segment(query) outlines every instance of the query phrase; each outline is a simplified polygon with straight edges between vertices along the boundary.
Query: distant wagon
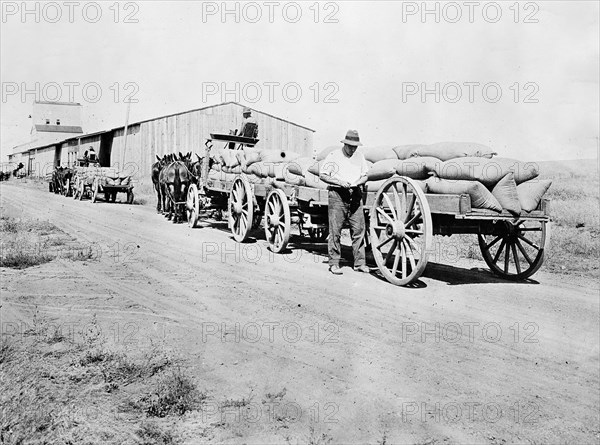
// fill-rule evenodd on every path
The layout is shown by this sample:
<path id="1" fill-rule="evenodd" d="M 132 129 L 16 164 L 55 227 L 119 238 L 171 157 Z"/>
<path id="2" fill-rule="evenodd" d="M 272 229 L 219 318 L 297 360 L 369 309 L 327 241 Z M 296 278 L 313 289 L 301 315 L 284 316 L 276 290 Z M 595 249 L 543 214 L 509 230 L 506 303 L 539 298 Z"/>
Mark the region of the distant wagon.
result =
<path id="1" fill-rule="evenodd" d="M 106 202 L 115 202 L 117 193 L 124 193 L 127 195 L 126 202 L 129 204 L 133 203 L 134 196 L 133 191 L 133 184 L 131 176 L 120 172 L 116 169 L 111 167 L 101 167 L 97 161 L 93 161 L 83 158 L 77 160 L 77 164 L 74 169 L 72 184 L 72 194 L 74 198 L 81 200 L 88 197 L 96 203 L 102 193 Z"/>

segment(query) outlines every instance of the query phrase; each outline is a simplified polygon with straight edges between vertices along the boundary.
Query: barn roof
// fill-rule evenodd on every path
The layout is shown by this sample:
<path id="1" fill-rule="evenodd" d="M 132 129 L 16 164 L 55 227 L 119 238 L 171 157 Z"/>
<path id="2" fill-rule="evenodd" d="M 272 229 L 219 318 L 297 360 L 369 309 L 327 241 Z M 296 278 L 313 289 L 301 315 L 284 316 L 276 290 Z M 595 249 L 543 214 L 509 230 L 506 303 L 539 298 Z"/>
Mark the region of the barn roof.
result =
<path id="1" fill-rule="evenodd" d="M 115 127 L 110 129 L 97 131 L 96 132 L 83 134 L 82 128 L 73 126 L 49 125 L 35 125 L 36 131 L 57 132 L 66 132 L 81 133 L 66 139 L 38 146 L 31 146 L 27 149 L 22 151 L 21 153 L 37 149 L 42 149 L 76 139 L 80 139 L 101 134 L 120 129 L 124 129 L 124 126 Z M 230 101 L 199 108 L 193 109 L 177 113 L 170 114 L 139 121 L 128 124 L 129 127 L 152 121 L 169 117 L 181 115 L 189 113 L 232 104 L 242 108 L 246 107 L 234 101 Z M 253 111 L 280 121 L 288 123 L 315 133 L 315 130 L 295 123 L 285 119 L 248 107 Z M 78 131 L 68 130 L 66 129 L 78 129 Z M 35 142 L 28 143 L 33 145 Z M 39 103 L 46 103 L 44 102 L 36 102 Z"/>

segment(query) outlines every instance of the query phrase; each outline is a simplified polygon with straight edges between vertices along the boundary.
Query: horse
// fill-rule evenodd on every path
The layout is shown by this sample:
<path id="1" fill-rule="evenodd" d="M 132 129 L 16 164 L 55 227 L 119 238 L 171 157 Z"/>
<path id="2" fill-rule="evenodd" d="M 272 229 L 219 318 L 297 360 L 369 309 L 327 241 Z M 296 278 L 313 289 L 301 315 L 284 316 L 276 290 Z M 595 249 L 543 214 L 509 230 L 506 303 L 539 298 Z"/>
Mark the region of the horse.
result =
<path id="1" fill-rule="evenodd" d="M 167 163 L 165 154 L 162 159 L 156 156 L 157 161 L 152 166 L 151 176 L 154 188 L 157 195 L 157 205 L 156 209 L 158 213 L 162 212 L 164 208 L 164 199 L 161 193 L 160 181 L 159 179 L 161 171 Z"/>
<path id="2" fill-rule="evenodd" d="M 166 203 L 168 208 L 166 210 L 168 219 L 172 218 L 175 223 L 183 221 L 185 212 L 185 207 L 187 195 L 187 190 L 191 179 L 189 171 L 184 162 L 180 160 L 174 160 L 161 170 L 159 176 L 159 180 L 161 187 L 161 191 L 167 198 Z"/>

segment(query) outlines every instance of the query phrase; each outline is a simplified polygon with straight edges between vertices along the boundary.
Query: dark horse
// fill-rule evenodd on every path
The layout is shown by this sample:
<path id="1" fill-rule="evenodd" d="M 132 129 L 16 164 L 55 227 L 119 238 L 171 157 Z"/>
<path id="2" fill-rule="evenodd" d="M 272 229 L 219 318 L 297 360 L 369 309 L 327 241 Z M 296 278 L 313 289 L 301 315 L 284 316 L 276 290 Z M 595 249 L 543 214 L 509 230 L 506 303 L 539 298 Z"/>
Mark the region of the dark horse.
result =
<path id="1" fill-rule="evenodd" d="M 159 174 L 159 181 L 162 195 L 166 198 L 165 202 L 167 215 L 169 219 L 173 218 L 174 223 L 183 221 L 185 213 L 185 207 L 187 196 L 187 191 L 191 178 L 190 172 L 184 162 L 180 160 L 175 160 L 164 167 Z"/>
<path id="2" fill-rule="evenodd" d="M 156 155 L 157 162 L 152 165 L 152 171 L 151 176 L 155 191 L 157 195 L 157 207 L 156 209 L 158 213 L 162 212 L 164 208 L 164 197 L 162 196 L 160 182 L 160 175 L 161 171 L 169 161 L 166 160 L 168 155 L 164 155 L 161 159 Z"/>

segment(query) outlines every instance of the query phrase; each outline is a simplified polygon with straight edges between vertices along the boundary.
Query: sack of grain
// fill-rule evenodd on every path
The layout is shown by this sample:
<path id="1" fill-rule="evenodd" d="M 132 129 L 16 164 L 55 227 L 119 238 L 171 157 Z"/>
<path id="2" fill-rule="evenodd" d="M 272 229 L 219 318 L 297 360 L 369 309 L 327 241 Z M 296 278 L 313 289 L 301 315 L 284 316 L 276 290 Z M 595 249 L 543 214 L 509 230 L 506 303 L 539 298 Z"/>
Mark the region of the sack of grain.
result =
<path id="1" fill-rule="evenodd" d="M 249 166 L 254 163 L 259 162 L 261 159 L 260 151 L 258 149 L 254 148 L 249 148 L 247 147 L 243 149 L 243 154 L 244 163 L 240 163 L 243 165 Z M 241 157 L 242 155 L 238 155 L 241 162 Z"/>
<path id="2" fill-rule="evenodd" d="M 370 167 L 367 174 L 368 178 L 368 181 L 376 181 L 388 179 L 393 176 L 396 172 L 396 166 L 400 161 L 397 159 L 388 159 L 373 163 L 371 167 Z"/>
<path id="3" fill-rule="evenodd" d="M 316 162 L 314 159 L 306 157 L 302 157 L 288 163 L 288 170 L 292 173 L 297 175 L 304 176 L 305 174 Z"/>
<path id="4" fill-rule="evenodd" d="M 424 157 L 414 157 L 404 160 L 398 160 L 396 164 L 396 173 L 399 175 L 414 179 L 426 179 L 430 176 L 430 172 L 435 170 L 436 164 L 441 164 L 442 161 L 436 158 L 423 156 Z"/>
<path id="5" fill-rule="evenodd" d="M 517 192 L 522 210 L 529 212 L 536 210 L 542 198 L 550 186 L 552 182 L 551 180 L 534 180 L 521 183 L 517 187 Z"/>
<path id="6" fill-rule="evenodd" d="M 375 181 L 368 181 L 366 184 L 366 188 L 368 192 L 377 192 L 381 187 L 387 180 L 379 180 Z M 415 182 L 418 187 L 425 193 L 427 193 L 427 185 L 426 181 L 416 180 L 412 181 Z"/>
<path id="7" fill-rule="evenodd" d="M 290 172 L 289 170 L 284 170 L 283 175 L 283 179 L 285 183 L 293 185 L 304 186 L 306 183 L 304 176 L 295 174 Z"/>
<path id="8" fill-rule="evenodd" d="M 482 144 L 471 142 L 440 142 L 425 146 L 419 150 L 420 156 L 432 156 L 444 161 L 457 158 L 466 157 L 481 157 L 489 159 L 498 154 L 489 147 Z"/>
<path id="9" fill-rule="evenodd" d="M 454 180 L 476 180 L 491 188 L 495 186 L 497 182 L 510 172 L 514 173 L 514 180 L 518 184 L 534 178 L 538 176 L 537 164 L 533 163 L 525 163 L 514 159 L 504 158 L 500 158 L 488 159 L 480 157 L 464 157 L 446 161 L 436 165 L 434 171 L 437 176 L 443 179 Z"/>
<path id="10" fill-rule="evenodd" d="M 239 165 L 238 165 L 234 167 L 228 167 L 224 165 L 221 166 L 221 171 L 227 173 L 238 174 L 242 173 L 242 167 Z"/>
<path id="11" fill-rule="evenodd" d="M 498 201 L 502 208 L 517 216 L 521 214 L 521 207 L 517 191 L 517 186 L 514 180 L 514 174 L 510 172 L 500 180 L 492 190 L 492 194 Z"/>
<path id="12" fill-rule="evenodd" d="M 318 176 L 313 174 L 309 172 L 307 172 L 304 177 L 306 186 L 309 187 L 320 189 L 327 189 L 328 185 L 328 184 L 321 180 Z"/>
<path id="13" fill-rule="evenodd" d="M 272 163 L 257 162 L 247 166 L 247 167 L 245 172 L 249 175 L 254 175 L 261 178 L 274 177 L 274 172 L 270 174 L 270 171 L 274 170 L 274 164 Z"/>
<path id="14" fill-rule="evenodd" d="M 237 155 L 238 150 L 225 149 L 220 150 L 221 164 L 227 167 L 232 168 L 236 167 L 236 166 L 240 165 Z"/>
<path id="15" fill-rule="evenodd" d="M 457 180 L 448 180 L 432 177 L 426 181 L 428 193 L 437 194 L 468 194 L 471 199 L 471 206 L 474 208 L 480 208 L 493 210 L 498 212 L 502 212 L 502 207 L 498 201 L 484 185 L 477 181 Z"/>
<path id="16" fill-rule="evenodd" d="M 398 159 L 396 154 L 391 146 L 383 146 L 381 147 L 359 147 L 359 149 L 363 154 L 366 160 L 371 162 L 376 163 L 383 160 L 394 159 Z"/>
<path id="17" fill-rule="evenodd" d="M 341 145 L 336 145 L 338 146 L 330 146 L 325 148 L 318 153 L 316 159 L 318 161 L 320 161 L 326 158 L 328 154 L 337 149 L 341 149 Z"/>
<path id="18" fill-rule="evenodd" d="M 396 146 L 392 149 L 395 153 L 398 159 L 403 160 L 413 157 L 421 156 L 420 151 L 426 145 L 420 144 L 411 144 L 407 145 Z"/>

